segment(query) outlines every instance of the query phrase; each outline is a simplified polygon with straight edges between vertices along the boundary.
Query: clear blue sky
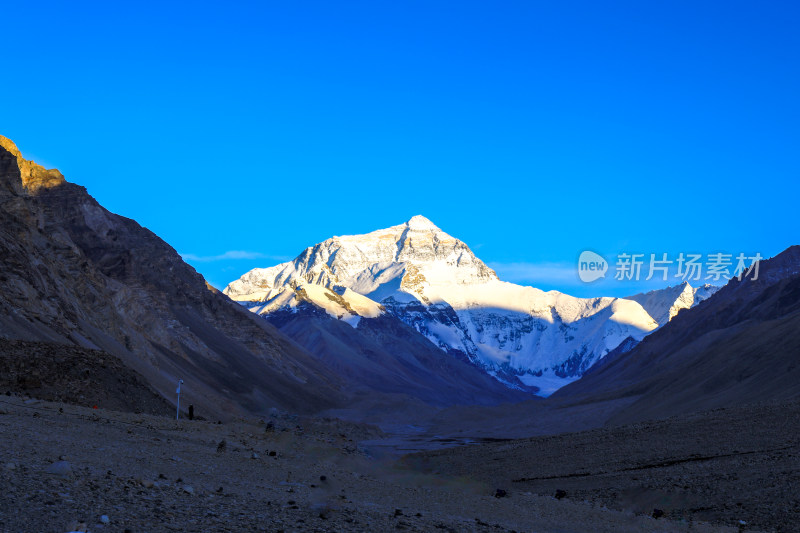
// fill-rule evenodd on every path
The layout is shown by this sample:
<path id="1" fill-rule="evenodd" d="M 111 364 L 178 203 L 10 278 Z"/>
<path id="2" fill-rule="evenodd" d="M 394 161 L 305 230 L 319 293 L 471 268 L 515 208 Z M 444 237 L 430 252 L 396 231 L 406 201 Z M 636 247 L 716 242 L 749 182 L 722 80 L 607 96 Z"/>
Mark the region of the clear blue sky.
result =
<path id="1" fill-rule="evenodd" d="M 800 190 L 800 6 L 795 2 L 229 2 L 146 3 L 12 2 L 3 7 L 4 76 L 0 88 L 0 133 L 14 140 L 26 156 L 60 170 L 113 211 L 135 219 L 171 244 L 219 287 L 253 267 L 268 266 L 334 234 L 360 233 L 400 223 L 419 213 L 468 244 L 506 278 L 581 295 L 631 293 L 617 284 L 583 285 L 560 275 L 587 248 L 610 257 L 620 252 L 758 252 L 770 256 L 800 241 L 797 203 Z"/>

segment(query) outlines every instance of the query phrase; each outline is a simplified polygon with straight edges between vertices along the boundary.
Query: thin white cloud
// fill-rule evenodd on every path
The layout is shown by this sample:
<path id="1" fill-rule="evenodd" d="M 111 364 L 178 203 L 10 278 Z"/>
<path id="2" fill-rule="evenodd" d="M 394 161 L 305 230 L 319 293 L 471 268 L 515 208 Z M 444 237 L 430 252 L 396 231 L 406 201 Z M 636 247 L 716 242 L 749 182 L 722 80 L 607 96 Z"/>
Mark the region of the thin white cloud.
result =
<path id="1" fill-rule="evenodd" d="M 529 263 L 521 262 L 507 263 L 493 262 L 488 265 L 495 270 L 501 280 L 515 283 L 542 284 L 560 284 L 571 285 L 579 283 L 575 265 L 562 263 Z"/>
<path id="2" fill-rule="evenodd" d="M 187 261 L 194 262 L 213 262 L 231 260 L 244 260 L 265 259 L 277 261 L 287 261 L 291 259 L 284 256 L 278 256 L 263 254 L 258 252 L 254 252 L 238 250 L 231 250 L 219 255 L 211 256 L 201 256 L 194 254 L 181 254 L 182 258 Z"/>

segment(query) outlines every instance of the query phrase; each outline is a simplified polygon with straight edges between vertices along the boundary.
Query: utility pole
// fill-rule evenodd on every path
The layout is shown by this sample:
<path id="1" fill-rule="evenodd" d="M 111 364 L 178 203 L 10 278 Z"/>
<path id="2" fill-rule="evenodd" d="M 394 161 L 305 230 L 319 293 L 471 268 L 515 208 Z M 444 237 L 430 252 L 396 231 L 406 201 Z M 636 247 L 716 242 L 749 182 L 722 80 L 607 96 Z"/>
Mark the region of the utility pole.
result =
<path id="1" fill-rule="evenodd" d="M 178 386 L 176 391 L 177 395 L 177 405 L 176 416 L 176 420 L 179 420 L 180 410 L 180 400 L 181 384 L 183 384 L 183 380 L 181 378 L 178 383 Z"/>

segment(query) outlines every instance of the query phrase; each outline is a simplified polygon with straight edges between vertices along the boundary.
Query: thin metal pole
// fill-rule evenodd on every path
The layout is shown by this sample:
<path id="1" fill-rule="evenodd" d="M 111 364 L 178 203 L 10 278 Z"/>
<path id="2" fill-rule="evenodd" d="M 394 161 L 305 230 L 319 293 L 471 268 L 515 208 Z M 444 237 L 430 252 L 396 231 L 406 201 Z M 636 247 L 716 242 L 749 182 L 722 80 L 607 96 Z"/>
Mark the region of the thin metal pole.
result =
<path id="1" fill-rule="evenodd" d="M 181 378 L 178 383 L 177 390 L 176 389 L 177 397 L 176 419 L 177 420 L 179 420 L 180 408 L 180 394 L 181 390 L 180 389 L 183 382 Z"/>

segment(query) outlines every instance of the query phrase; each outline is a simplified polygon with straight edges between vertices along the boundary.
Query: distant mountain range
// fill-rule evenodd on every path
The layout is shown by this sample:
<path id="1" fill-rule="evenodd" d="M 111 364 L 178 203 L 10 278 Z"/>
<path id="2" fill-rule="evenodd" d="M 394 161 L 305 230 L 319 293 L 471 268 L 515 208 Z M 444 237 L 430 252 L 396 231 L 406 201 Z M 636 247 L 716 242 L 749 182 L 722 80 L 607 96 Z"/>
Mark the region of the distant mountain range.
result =
<path id="1" fill-rule="evenodd" d="M 270 318 L 311 305 L 358 330 L 379 317 L 390 316 L 401 320 L 448 354 L 479 367 L 509 387 L 537 391 L 543 396 L 580 377 L 585 371 L 628 338 L 636 343 L 684 309 L 691 307 L 717 290 L 708 284 L 695 290 L 688 284 L 625 298 L 577 298 L 555 291 L 545 292 L 534 288 L 504 282 L 461 241 L 444 232 L 423 216 L 415 216 L 406 223 L 363 235 L 334 237 L 304 250 L 295 260 L 272 267 L 252 270 L 230 284 L 223 292 L 255 313 Z"/>
<path id="2" fill-rule="evenodd" d="M 639 420 L 752 401 L 787 398 L 800 394 L 800 247 L 795 246 L 761 264 L 759 279 L 732 280 L 724 287 L 680 285 L 624 298 L 579 298 L 504 282 L 464 244 L 419 215 L 402 224 L 364 235 L 335 237 L 306 249 L 293 261 L 249 272 L 220 292 L 214 289 L 165 242 L 135 222 L 106 211 L 80 186 L 67 182 L 61 174 L 24 159 L 12 141 L 0 136 L 0 340 L 0 366 L 10 371 L 3 386 L 81 402 L 85 386 L 98 389 L 92 397 L 123 409 L 158 411 L 166 405 L 151 393 L 174 402 L 176 381 L 183 378 L 185 399 L 207 418 L 266 412 L 273 407 L 304 413 L 347 412 L 356 417 L 403 408 L 409 421 L 427 409 L 479 414 L 485 431 L 515 427 L 516 433 Z"/>

